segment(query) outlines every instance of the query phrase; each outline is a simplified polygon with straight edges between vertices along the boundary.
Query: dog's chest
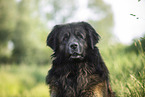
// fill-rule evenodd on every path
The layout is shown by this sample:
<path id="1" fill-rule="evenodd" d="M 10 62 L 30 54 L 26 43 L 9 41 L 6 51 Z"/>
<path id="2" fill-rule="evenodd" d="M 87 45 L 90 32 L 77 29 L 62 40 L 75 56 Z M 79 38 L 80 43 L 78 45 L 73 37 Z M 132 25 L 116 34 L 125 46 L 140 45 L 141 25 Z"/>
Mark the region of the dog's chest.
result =
<path id="1" fill-rule="evenodd" d="M 89 83 L 89 79 L 87 78 L 91 75 L 86 72 L 87 71 L 83 72 L 76 71 L 74 72 L 69 72 L 67 76 L 66 77 L 65 81 L 69 83 L 68 84 L 72 87 L 77 88 L 82 88 L 80 87 L 84 88 L 84 86 L 87 86 L 85 85 Z"/>
<path id="2" fill-rule="evenodd" d="M 66 72 L 65 73 L 65 74 L 60 76 L 59 81 L 59 82 L 61 85 L 63 91 L 65 91 L 65 94 L 68 95 L 74 95 L 71 97 L 77 97 L 79 96 L 75 96 L 81 94 L 91 87 L 91 83 L 95 82 L 94 81 L 93 79 L 92 81 L 92 76 L 94 75 L 90 74 L 93 72 L 90 72 L 89 68 L 83 67 L 82 69 L 82 67 L 75 70 L 73 70 Z"/>

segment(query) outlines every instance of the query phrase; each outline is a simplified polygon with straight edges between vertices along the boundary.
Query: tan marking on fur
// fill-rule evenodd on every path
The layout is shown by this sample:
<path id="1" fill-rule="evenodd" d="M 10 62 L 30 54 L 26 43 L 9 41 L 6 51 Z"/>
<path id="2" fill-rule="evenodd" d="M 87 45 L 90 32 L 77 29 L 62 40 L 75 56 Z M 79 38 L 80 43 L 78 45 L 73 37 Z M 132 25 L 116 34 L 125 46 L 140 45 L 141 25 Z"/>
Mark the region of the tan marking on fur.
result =
<path id="1" fill-rule="evenodd" d="M 108 97 L 107 84 L 105 80 L 104 82 L 102 82 L 96 85 L 94 89 L 94 93 L 96 97 Z"/>

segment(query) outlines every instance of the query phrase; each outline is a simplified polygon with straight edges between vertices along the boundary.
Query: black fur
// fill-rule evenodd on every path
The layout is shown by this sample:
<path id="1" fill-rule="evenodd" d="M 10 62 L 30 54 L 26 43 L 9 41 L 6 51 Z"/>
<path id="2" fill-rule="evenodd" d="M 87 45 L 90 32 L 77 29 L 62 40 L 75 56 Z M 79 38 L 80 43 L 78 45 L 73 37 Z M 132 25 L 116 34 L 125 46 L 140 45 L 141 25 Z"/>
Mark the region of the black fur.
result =
<path id="1" fill-rule="evenodd" d="M 107 96 L 113 96 L 112 91 L 109 84 L 109 72 L 100 54 L 98 49 L 95 45 L 97 42 L 98 44 L 99 36 L 96 32 L 91 25 L 85 22 L 79 22 L 77 23 L 72 23 L 64 25 L 59 25 L 55 26 L 50 34 L 47 39 L 47 45 L 49 46 L 54 50 L 54 54 L 52 55 L 54 58 L 52 67 L 48 73 L 47 77 L 46 78 L 46 83 L 49 84 L 50 87 L 51 97 L 96 97 L 96 95 L 94 91 L 94 88 L 100 83 L 104 83 L 102 82 L 106 81 L 107 87 L 107 91 L 106 93 L 105 93 L 101 95 L 106 95 L 107 92 L 107 94 Z M 85 53 L 84 54 L 83 59 L 79 60 L 79 59 L 72 60 L 65 56 L 65 49 L 63 50 L 58 49 L 60 48 L 60 43 L 58 37 L 61 30 L 71 26 L 71 29 L 73 29 L 73 27 L 80 26 L 85 30 L 86 36 L 85 40 L 87 45 L 86 47 L 84 44 L 83 48 L 85 49 Z M 102 90 L 102 94 L 104 90 Z"/>

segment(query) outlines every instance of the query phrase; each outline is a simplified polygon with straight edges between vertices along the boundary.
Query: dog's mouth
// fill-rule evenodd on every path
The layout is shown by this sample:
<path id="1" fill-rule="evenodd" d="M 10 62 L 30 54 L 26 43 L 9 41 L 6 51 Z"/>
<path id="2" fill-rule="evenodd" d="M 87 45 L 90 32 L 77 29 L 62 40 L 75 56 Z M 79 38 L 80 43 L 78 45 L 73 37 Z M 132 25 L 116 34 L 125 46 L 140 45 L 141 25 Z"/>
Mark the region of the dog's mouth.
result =
<path id="1" fill-rule="evenodd" d="M 82 54 L 80 54 L 75 52 L 69 56 L 71 57 L 69 58 L 74 59 L 81 59 L 82 61 L 83 57 Z"/>

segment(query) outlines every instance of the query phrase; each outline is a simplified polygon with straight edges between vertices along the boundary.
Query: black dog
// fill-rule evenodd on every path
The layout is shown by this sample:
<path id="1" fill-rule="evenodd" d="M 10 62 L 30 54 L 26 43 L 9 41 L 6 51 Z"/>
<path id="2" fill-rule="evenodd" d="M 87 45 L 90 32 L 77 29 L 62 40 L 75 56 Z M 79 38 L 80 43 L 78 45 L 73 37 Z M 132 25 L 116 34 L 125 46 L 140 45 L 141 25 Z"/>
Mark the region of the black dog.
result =
<path id="1" fill-rule="evenodd" d="M 91 25 L 85 22 L 79 22 L 75 23 L 71 23 L 62 25 L 57 25 L 55 26 L 50 34 L 47 39 L 47 45 L 51 47 L 54 51 L 53 57 L 54 57 L 53 63 L 52 67 L 48 73 L 46 80 L 47 84 L 49 84 L 50 88 L 51 97 L 114 97 L 114 95 L 111 89 L 109 82 L 109 73 L 107 68 L 100 54 L 98 48 L 94 45 L 99 42 L 97 41 L 99 40 L 99 36 Z"/>

